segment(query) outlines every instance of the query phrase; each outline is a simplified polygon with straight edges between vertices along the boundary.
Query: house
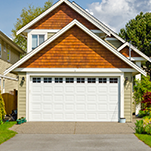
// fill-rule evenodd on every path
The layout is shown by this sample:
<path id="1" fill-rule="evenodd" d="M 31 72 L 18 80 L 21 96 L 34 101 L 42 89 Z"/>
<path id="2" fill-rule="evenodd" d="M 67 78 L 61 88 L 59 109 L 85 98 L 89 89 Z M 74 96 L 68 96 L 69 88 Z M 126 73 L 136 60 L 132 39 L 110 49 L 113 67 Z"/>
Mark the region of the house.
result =
<path id="1" fill-rule="evenodd" d="M 18 90 L 18 82 L 16 74 L 10 73 L 4 76 L 3 73 L 5 70 L 14 64 L 20 59 L 20 55 L 25 53 L 22 49 L 18 47 L 15 43 L 2 32 L 0 30 L 0 91 L 3 93 L 9 93 L 10 91 L 14 91 L 14 89 Z"/>
<path id="2" fill-rule="evenodd" d="M 146 75 L 145 71 L 141 68 L 141 63 L 145 61 L 150 61 L 150 58 L 126 42 L 110 29 L 87 12 L 74 2 L 71 2 L 67 0 L 60 0 L 39 16 L 26 25 L 17 32 L 17 34 L 22 34 L 27 37 L 28 44 L 27 47 L 28 54 L 5 71 L 4 75 L 11 73 L 15 73 L 19 75 L 18 102 L 18 118 L 26 115 L 27 121 L 96 121 L 117 122 L 124 117 L 128 123 L 132 121 L 132 90 L 133 76 L 137 75 L 139 79 L 140 74 Z"/>

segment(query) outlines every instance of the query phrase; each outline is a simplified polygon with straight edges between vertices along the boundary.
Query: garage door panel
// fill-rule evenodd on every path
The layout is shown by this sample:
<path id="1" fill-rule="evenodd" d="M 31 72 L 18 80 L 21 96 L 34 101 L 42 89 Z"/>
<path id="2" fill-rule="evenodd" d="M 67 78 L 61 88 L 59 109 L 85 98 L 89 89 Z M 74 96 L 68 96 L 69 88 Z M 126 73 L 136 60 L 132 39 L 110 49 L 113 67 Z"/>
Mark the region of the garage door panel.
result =
<path id="1" fill-rule="evenodd" d="M 37 94 L 38 95 L 33 94 L 31 98 L 31 102 L 41 102 L 42 100 L 42 96 Z"/>
<path id="2" fill-rule="evenodd" d="M 53 96 L 51 95 L 45 95 L 44 94 L 43 99 L 44 104 L 46 102 L 50 102 L 51 103 L 53 99 Z"/>
<path id="3" fill-rule="evenodd" d="M 75 109 L 75 105 L 72 103 L 68 104 L 70 103 L 66 103 L 65 106 L 65 111 L 74 111 Z"/>
<path id="4" fill-rule="evenodd" d="M 87 106 L 87 111 L 97 111 L 97 105 L 93 103 L 88 103 Z"/>
<path id="5" fill-rule="evenodd" d="M 42 119 L 45 121 L 52 121 L 53 119 L 53 114 L 50 112 L 43 112 L 42 118 L 43 117 Z"/>
<path id="6" fill-rule="evenodd" d="M 80 84 L 76 85 L 76 93 L 78 94 L 82 94 L 86 92 L 86 86 L 84 85 L 85 86 L 80 86 L 78 85 Z"/>
<path id="7" fill-rule="evenodd" d="M 109 104 L 105 103 L 100 104 L 99 102 L 98 107 L 98 111 L 108 111 L 108 105 Z"/>
<path id="8" fill-rule="evenodd" d="M 64 101 L 64 95 L 54 95 L 54 102 L 60 102 L 60 103 Z"/>
<path id="9" fill-rule="evenodd" d="M 40 84 L 36 85 L 38 84 L 33 84 L 32 89 L 32 93 L 34 94 L 37 93 L 35 94 L 40 93 L 42 92 L 42 88 Z"/>
<path id="10" fill-rule="evenodd" d="M 50 93 L 50 94 L 53 93 L 53 87 L 52 86 L 48 86 L 44 85 L 43 88 L 43 93 L 47 93 L 45 94 Z"/>
<path id="11" fill-rule="evenodd" d="M 86 98 L 85 94 L 82 95 L 76 95 L 76 101 L 79 102 L 84 102 L 85 104 Z"/>
<path id="12" fill-rule="evenodd" d="M 53 105 L 49 103 L 43 103 L 43 110 L 46 111 L 52 111 L 53 109 Z"/>
<path id="13" fill-rule="evenodd" d="M 88 86 L 87 88 L 87 92 L 91 94 L 92 92 L 92 94 L 96 93 L 97 90 L 96 85 L 94 86 Z"/>
<path id="14" fill-rule="evenodd" d="M 65 89 L 65 93 L 69 94 L 71 94 L 69 93 L 74 94 L 75 90 L 75 87 L 66 85 Z"/>
<path id="15" fill-rule="evenodd" d="M 109 96 L 100 94 L 98 97 L 98 102 L 107 102 L 108 98 L 108 97 Z"/>
<path id="16" fill-rule="evenodd" d="M 54 86 L 54 93 L 59 94 L 57 93 L 61 94 L 64 93 L 64 87 L 62 86 Z"/>
<path id="17" fill-rule="evenodd" d="M 72 80 L 74 78 L 74 83 L 68 77 L 68 82 L 66 78 L 63 78 L 63 81 L 57 81 L 58 78 L 50 77 L 45 79 L 53 78 L 51 82 L 45 80 L 45 84 L 41 76 L 41 83 L 31 83 L 30 87 L 31 87 L 30 99 L 29 104 L 29 120 L 32 121 L 118 121 L 118 83 L 113 83 L 117 81 L 116 80 L 108 78 L 104 80 L 97 78 L 79 78 L 78 81 L 76 77 L 71 77 Z"/>
<path id="18" fill-rule="evenodd" d="M 85 103 L 77 103 L 76 106 L 76 111 L 86 111 L 86 107 Z"/>
<path id="19" fill-rule="evenodd" d="M 38 111 L 42 109 L 42 103 L 31 103 L 31 110 Z"/>
<path id="20" fill-rule="evenodd" d="M 75 99 L 74 95 L 70 95 L 68 94 L 66 95 L 65 96 L 65 102 L 71 102 L 69 103 L 74 102 L 74 97 Z"/>
<path id="21" fill-rule="evenodd" d="M 97 96 L 95 95 L 87 95 L 87 102 L 95 102 L 97 100 Z"/>
<path id="22" fill-rule="evenodd" d="M 108 87 L 106 85 L 102 84 L 100 85 L 99 83 L 98 92 L 101 94 L 107 94 L 108 92 Z"/>
<path id="23" fill-rule="evenodd" d="M 63 112 L 64 110 L 64 104 L 62 103 L 63 104 L 59 103 L 58 104 L 54 104 L 54 111 L 58 111 Z"/>

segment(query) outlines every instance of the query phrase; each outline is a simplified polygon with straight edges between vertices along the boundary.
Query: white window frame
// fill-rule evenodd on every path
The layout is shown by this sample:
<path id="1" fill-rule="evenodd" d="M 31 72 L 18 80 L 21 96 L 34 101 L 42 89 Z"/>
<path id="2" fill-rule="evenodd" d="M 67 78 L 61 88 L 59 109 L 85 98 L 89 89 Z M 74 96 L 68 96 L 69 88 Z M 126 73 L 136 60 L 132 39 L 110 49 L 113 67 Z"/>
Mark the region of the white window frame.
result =
<path id="1" fill-rule="evenodd" d="M 45 34 L 32 34 L 33 37 L 34 35 L 37 36 L 37 48 L 40 44 L 39 43 L 39 37 L 40 35 L 44 36 L 44 42 L 45 40 Z M 36 48 L 35 46 L 34 50 Z M 32 50 L 34 49 L 32 48 L 31 48 Z"/>
<path id="2" fill-rule="evenodd" d="M 47 30 L 42 30 L 38 29 L 40 30 L 36 29 L 37 30 L 33 29 L 35 30 L 29 30 L 28 32 L 27 45 L 27 52 L 28 54 L 31 50 L 32 52 L 32 35 L 44 35 L 44 42 L 47 38 Z"/>

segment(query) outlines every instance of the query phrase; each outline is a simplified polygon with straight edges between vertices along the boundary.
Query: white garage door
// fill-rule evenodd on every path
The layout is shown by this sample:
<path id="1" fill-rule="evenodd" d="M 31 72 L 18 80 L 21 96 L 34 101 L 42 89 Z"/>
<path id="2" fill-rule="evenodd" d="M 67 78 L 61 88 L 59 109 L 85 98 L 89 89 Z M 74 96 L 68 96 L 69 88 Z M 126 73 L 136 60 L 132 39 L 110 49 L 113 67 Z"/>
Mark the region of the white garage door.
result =
<path id="1" fill-rule="evenodd" d="M 31 77 L 30 91 L 29 110 L 29 121 L 118 121 L 118 106 L 119 108 L 118 99 L 118 85 L 119 78 L 94 78 L 96 77 L 88 78 L 80 78 L 70 77 L 66 78 L 58 77 Z"/>

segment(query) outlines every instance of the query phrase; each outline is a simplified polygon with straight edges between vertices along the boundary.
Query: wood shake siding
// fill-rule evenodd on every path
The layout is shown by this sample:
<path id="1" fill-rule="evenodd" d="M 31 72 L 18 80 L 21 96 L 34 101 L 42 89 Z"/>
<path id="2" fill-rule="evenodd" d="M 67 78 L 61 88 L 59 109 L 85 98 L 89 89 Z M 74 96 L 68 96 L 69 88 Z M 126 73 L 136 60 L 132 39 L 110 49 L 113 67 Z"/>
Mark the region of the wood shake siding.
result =
<path id="1" fill-rule="evenodd" d="M 124 62 L 103 46 L 91 37 L 88 35 L 78 27 L 77 26 L 73 26 L 73 27 L 61 36 L 54 41 L 48 45 L 43 49 L 20 66 L 19 68 L 132 68 Z"/>
<path id="2" fill-rule="evenodd" d="M 122 53 L 125 57 L 129 57 L 129 49 L 130 48 L 126 47 L 119 52 Z M 131 53 L 131 57 L 142 57 L 134 51 L 132 49 Z"/>
<path id="3" fill-rule="evenodd" d="M 99 29 L 96 27 L 91 23 L 75 11 L 64 3 L 62 4 L 54 10 L 44 17 L 39 21 L 29 28 L 32 29 L 61 29 L 67 25 L 68 24 L 75 19 L 76 19 L 88 28 L 91 29 Z"/>

